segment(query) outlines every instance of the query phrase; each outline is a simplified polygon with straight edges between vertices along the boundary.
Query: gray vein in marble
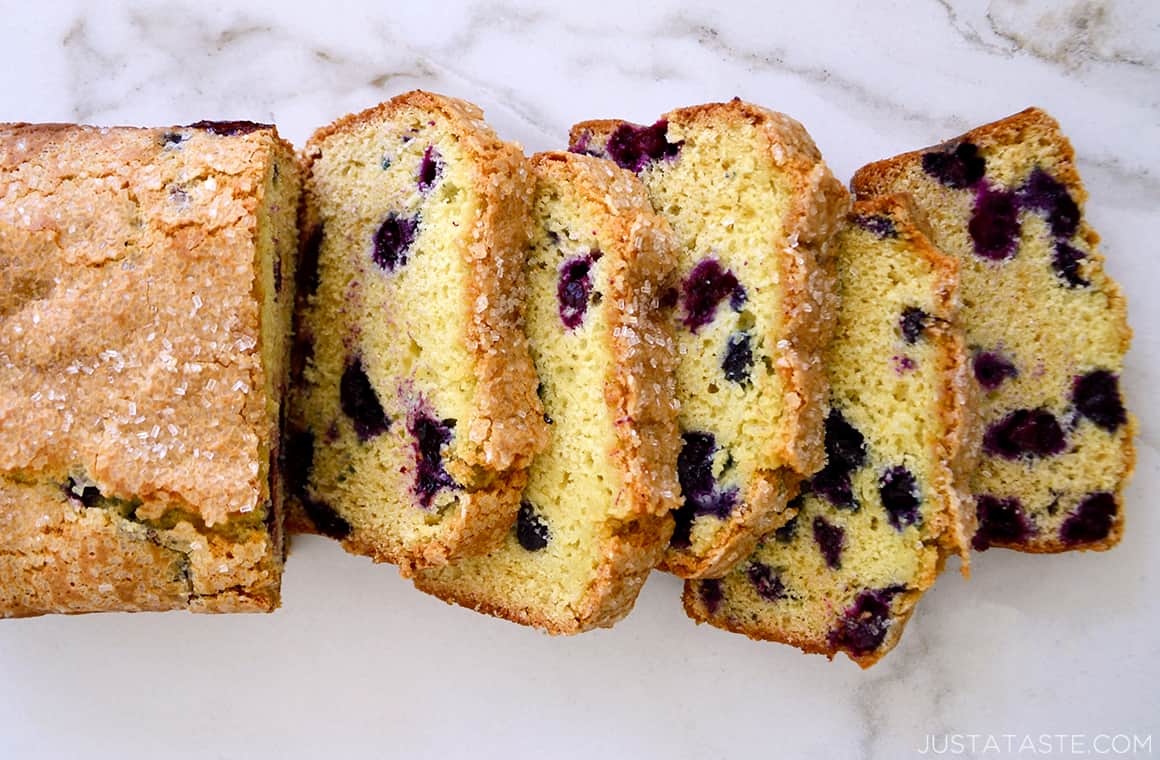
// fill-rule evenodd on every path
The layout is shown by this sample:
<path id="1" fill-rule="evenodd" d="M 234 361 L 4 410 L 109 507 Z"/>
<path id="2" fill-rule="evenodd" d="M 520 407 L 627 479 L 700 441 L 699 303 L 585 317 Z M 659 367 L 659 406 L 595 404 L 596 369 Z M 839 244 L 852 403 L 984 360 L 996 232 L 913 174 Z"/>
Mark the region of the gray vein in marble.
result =
<path id="1" fill-rule="evenodd" d="M 1107 50 L 1117 35 L 1107 2 L 1079 0 L 1068 5 L 1061 3 L 1045 6 L 1052 11 L 1038 16 L 1033 27 L 1021 29 L 1015 15 L 1044 6 L 1027 6 L 1017 0 L 995 0 L 979 16 L 978 21 L 997 42 L 984 39 L 981 29 L 965 18 L 953 0 L 935 0 L 944 10 L 953 29 L 970 45 L 989 53 L 1011 58 L 1024 53 L 1049 65 L 1074 73 L 1092 64 L 1125 65 L 1151 71 L 1157 70 L 1156 54 L 1148 55 L 1139 51 Z M 970 10 L 983 10 L 972 5 Z"/>
<path id="2" fill-rule="evenodd" d="M 307 43 L 282 29 L 261 24 L 241 23 L 218 31 L 211 28 L 203 15 L 189 14 L 173 17 L 180 10 L 157 12 L 134 10 L 127 14 L 133 42 L 109 53 L 99 45 L 85 15 L 79 15 L 64 37 L 63 46 L 73 98 L 73 115 L 78 122 L 99 119 L 101 115 L 122 105 L 124 96 L 140 96 L 156 88 L 165 88 L 167 82 L 192 90 L 198 95 L 205 95 L 204 85 L 213 83 L 212 77 L 191 80 L 187 70 L 198 60 L 214 56 L 207 66 L 229 71 L 230 60 L 254 57 L 253 48 L 305 50 L 324 66 L 309 82 L 293 80 L 297 96 L 304 90 L 325 88 L 329 96 L 365 86 L 382 91 L 397 80 L 422 81 L 435 77 L 435 68 L 420 58 L 401 66 L 389 67 Z M 162 66 L 143 67 L 138 78 L 119 76 L 111 80 L 101 76 L 109 71 L 130 69 L 133 59 L 138 58 L 145 49 L 162 57 Z M 290 95 L 267 82 L 251 93 L 265 107 Z M 180 45 L 167 45 L 166 32 L 180 28 Z M 92 86 L 95 81 L 118 83 L 118 91 Z M 223 92 L 223 96 L 237 98 L 237 93 Z"/>
<path id="3" fill-rule="evenodd" d="M 769 50 L 747 50 L 726 40 L 720 29 L 708 23 L 696 21 L 682 16 L 673 16 L 661 27 L 668 35 L 693 38 L 700 47 L 712 52 L 722 59 L 741 63 L 748 71 L 763 71 L 786 74 L 802 78 L 823 88 L 835 90 L 869 110 L 877 117 L 919 123 L 941 131 L 962 131 L 969 127 L 968 123 L 957 117 L 934 116 L 870 90 L 861 83 L 839 75 L 826 67 L 795 65 L 788 62 L 785 51 L 777 48 Z"/>
<path id="4" fill-rule="evenodd" d="M 1074 4 L 1064 12 L 1061 19 L 1055 16 L 1041 17 L 1035 29 L 1036 34 L 1027 34 L 1005 25 L 1004 21 L 996 18 L 995 8 L 989 9 L 985 15 L 988 25 L 994 34 L 1043 61 L 1072 70 L 1080 68 L 1087 62 L 1127 65 L 1152 70 L 1156 69 L 1155 61 L 1121 52 L 1101 53 L 1098 48 L 1112 37 L 1112 32 L 1107 3 L 1084 0 Z M 1011 5 L 1009 0 L 1005 3 L 994 3 L 1000 7 Z M 1052 33 L 1065 32 L 1052 41 Z"/>

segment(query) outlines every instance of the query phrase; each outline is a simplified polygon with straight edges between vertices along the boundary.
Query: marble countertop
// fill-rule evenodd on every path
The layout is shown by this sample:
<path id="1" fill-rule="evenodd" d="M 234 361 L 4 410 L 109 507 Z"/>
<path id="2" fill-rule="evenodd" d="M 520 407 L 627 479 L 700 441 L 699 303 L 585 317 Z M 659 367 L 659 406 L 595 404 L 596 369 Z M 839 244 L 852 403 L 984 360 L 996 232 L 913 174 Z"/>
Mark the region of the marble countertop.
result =
<path id="1" fill-rule="evenodd" d="M 1160 514 L 1148 493 L 1160 486 L 1160 406 L 1150 396 L 1160 378 L 1160 267 L 1151 259 L 1160 195 L 1160 3 L 1150 0 L 840 2 L 705 4 L 665 0 L 642 10 L 623 2 L 569 3 L 564 11 L 506 0 L 482 4 L 353 2 L 139 3 L 0 1 L 0 121 L 79 121 L 101 124 L 172 124 L 207 118 L 270 121 L 299 146 L 314 127 L 417 86 L 479 102 L 498 131 L 531 151 L 564 146 L 568 125 L 583 118 L 620 116 L 648 122 L 669 108 L 738 95 L 801 119 L 842 179 L 868 161 L 933 142 L 1035 103 L 1050 110 L 1070 133 L 1090 192 L 1089 218 L 1101 233 L 1109 271 L 1127 288 L 1135 337 L 1123 379 L 1130 406 L 1141 420 L 1138 470 L 1128 492 L 1126 537 L 1111 553 L 1038 557 L 996 550 L 977 557 L 971 581 L 948 573 L 922 602 L 899 647 L 871 671 L 692 624 L 680 610 L 678 580 L 654 573 L 631 616 L 615 629 L 562 640 L 454 608 L 415 591 L 390 568 L 347 555 L 322 538 L 297 540 L 284 582 L 284 609 L 271 616 L 112 615 L 11 621 L 0 624 L 0 757 L 266 757 L 373 756 L 764 758 L 893 758 L 930 755 L 952 734 L 966 758 L 1095 755 L 1098 735 L 1150 738 L 1138 756 L 1160 755 L 1160 550 Z M 1017 751 L 1024 735 L 1037 738 L 1037 751 Z"/>

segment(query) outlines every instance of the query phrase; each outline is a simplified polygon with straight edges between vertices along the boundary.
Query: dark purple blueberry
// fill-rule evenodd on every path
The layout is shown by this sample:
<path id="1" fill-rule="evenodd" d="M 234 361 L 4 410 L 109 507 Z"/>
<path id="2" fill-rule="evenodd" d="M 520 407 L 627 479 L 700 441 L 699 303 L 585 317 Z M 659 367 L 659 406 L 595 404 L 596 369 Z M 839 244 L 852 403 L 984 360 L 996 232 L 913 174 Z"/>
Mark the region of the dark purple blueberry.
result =
<path id="1" fill-rule="evenodd" d="M 968 230 L 974 245 L 974 251 L 978 256 L 995 261 L 1002 261 L 1014 255 L 1020 233 L 1019 210 L 1016 195 L 1006 190 L 998 188 L 982 187 L 978 192 Z"/>
<path id="2" fill-rule="evenodd" d="M 899 327 L 907 344 L 915 344 L 928 326 L 931 316 L 919 308 L 911 306 L 904 309 L 899 322 Z"/>
<path id="3" fill-rule="evenodd" d="M 848 470 L 854 469 L 863 465 L 866 456 L 865 441 L 863 435 L 851 424 L 847 421 L 839 409 L 831 409 L 824 423 L 824 447 L 829 461 L 841 463 Z"/>
<path id="4" fill-rule="evenodd" d="M 1077 288 L 1090 286 L 1090 281 L 1083 277 L 1079 271 L 1080 264 L 1086 259 L 1086 254 L 1067 243 L 1060 241 L 1055 244 L 1052 262 L 1052 268 L 1056 275 L 1068 283 L 1070 287 Z"/>
<path id="5" fill-rule="evenodd" d="M 1070 239 L 1078 229 L 1080 215 L 1078 206 L 1065 186 L 1044 170 L 1035 168 L 1019 191 L 1019 199 L 1024 207 L 1045 213 L 1054 237 L 1063 240 Z"/>
<path id="6" fill-rule="evenodd" d="M 418 226 L 418 218 L 404 217 L 391 213 L 383 222 L 374 237 L 373 259 L 378 266 L 387 271 L 392 271 L 406 264 L 409 252 L 414 242 Z"/>
<path id="7" fill-rule="evenodd" d="M 305 495 L 313 466 L 314 452 L 314 435 L 309 429 L 288 430 L 285 440 L 285 445 L 282 453 L 283 459 L 284 478 L 288 493 L 298 496 Z"/>
<path id="8" fill-rule="evenodd" d="M 717 449 L 714 436 L 708 433 L 688 432 L 683 435 L 683 446 L 678 458 L 678 470 L 679 480 L 687 503 L 691 502 L 694 506 L 696 515 L 711 515 L 723 519 L 730 514 L 736 504 L 737 492 L 736 487 L 723 490 L 718 490 L 713 472 L 713 456 Z"/>
<path id="9" fill-rule="evenodd" d="M 969 142 L 962 142 L 955 144 L 944 145 L 940 150 L 925 153 L 922 157 L 922 165 L 925 172 L 946 186 L 956 189 L 963 189 L 975 185 L 985 175 L 985 160 L 979 153 L 976 145 Z"/>
<path id="10" fill-rule="evenodd" d="M 773 535 L 776 541 L 783 544 L 787 544 L 793 541 L 796 535 L 798 520 L 800 513 L 799 512 L 783 525 L 775 530 Z M 802 501 L 799 497 L 789 504 L 788 508 L 800 509 Z"/>
<path id="11" fill-rule="evenodd" d="M 544 549 L 549 542 L 550 534 L 547 525 L 531 503 L 522 499 L 516 522 L 516 535 L 519 543 L 526 551 L 538 551 Z"/>
<path id="12" fill-rule="evenodd" d="M 1024 513 L 1018 498 L 1001 498 L 989 495 L 979 495 L 976 500 L 978 524 L 977 530 L 972 540 L 972 547 L 980 552 L 996 544 L 1001 545 L 1017 544 L 1025 542 L 1036 531 Z"/>
<path id="13" fill-rule="evenodd" d="M 442 489 L 455 489 L 460 488 L 443 466 L 442 447 L 450 442 L 456 421 L 452 419 L 438 420 L 421 410 L 414 417 L 409 426 L 409 430 L 416 440 L 415 446 L 417 461 L 415 491 L 423 508 L 429 508 L 437 492 Z"/>
<path id="14" fill-rule="evenodd" d="M 671 309 L 677 305 L 679 298 L 679 293 L 677 289 L 673 287 L 669 287 L 662 292 L 658 301 L 658 304 L 661 309 Z"/>
<path id="15" fill-rule="evenodd" d="M 677 461 L 678 475 L 685 502 L 673 513 L 676 524 L 671 544 L 681 549 L 689 546 L 692 522 L 696 517 L 708 515 L 723 519 L 729 516 L 736 504 L 738 489 L 734 487 L 722 490 L 718 488 L 713 472 L 713 458 L 717 448 L 714 435 L 702 432 L 687 432 L 683 434 L 683 445 Z"/>
<path id="16" fill-rule="evenodd" d="M 184 134 L 177 132 L 169 131 L 162 134 L 161 139 L 161 146 L 164 148 L 168 148 L 180 146 L 180 145 L 186 138 Z"/>
<path id="17" fill-rule="evenodd" d="M 859 214 L 851 217 L 851 221 L 857 226 L 875 235 L 880 238 L 896 238 L 898 235 L 897 229 L 893 219 L 888 216 L 880 214 Z"/>
<path id="18" fill-rule="evenodd" d="M 842 620 L 837 627 L 830 635 L 831 644 L 856 656 L 862 656 L 872 653 L 880 647 L 891 625 L 891 603 L 894 596 L 905 589 L 901 586 L 893 586 L 878 590 L 867 589 L 859 593 L 852 605 L 844 611 Z"/>
<path id="19" fill-rule="evenodd" d="M 280 294 L 283 288 L 282 261 L 280 252 L 276 250 L 272 264 L 274 285 L 275 294 Z"/>
<path id="20" fill-rule="evenodd" d="M 819 516 L 814 519 L 812 526 L 814 538 L 823 556 L 828 567 L 832 569 L 839 569 L 841 565 L 841 555 L 845 545 L 845 530 L 840 526 L 832 524 Z"/>
<path id="21" fill-rule="evenodd" d="M 694 332 L 711 321 L 714 317 L 719 304 L 728 297 L 738 310 L 744 303 L 746 296 L 736 277 L 731 271 L 723 269 L 715 258 L 707 258 L 700 261 L 690 272 L 682 284 L 685 313 L 683 320 L 685 326 Z"/>
<path id="22" fill-rule="evenodd" d="M 753 560 L 747 568 L 747 575 L 749 580 L 753 585 L 759 597 L 771 603 L 777 601 L 785 596 L 785 586 L 780 578 L 770 566 Z"/>
<path id="23" fill-rule="evenodd" d="M 720 580 L 716 579 L 706 579 L 699 581 L 699 596 L 707 611 L 711 615 L 716 614 L 723 599 L 724 595 Z"/>
<path id="24" fill-rule="evenodd" d="M 417 181 L 419 190 L 424 193 L 432 188 L 442 172 L 442 162 L 440 152 L 431 144 L 426 149 L 419 167 Z"/>
<path id="25" fill-rule="evenodd" d="M 1005 380 L 1015 378 L 1019 372 L 1011 361 L 999 353 L 982 351 L 975 354 L 973 361 L 973 369 L 975 377 L 980 386 L 987 390 L 993 390 L 999 387 Z"/>
<path id="26" fill-rule="evenodd" d="M 722 364 L 722 369 L 727 380 L 743 385 L 749 381 L 753 358 L 751 344 L 751 336 L 749 332 L 738 332 L 731 335 L 727 341 L 725 354 Z"/>
<path id="27" fill-rule="evenodd" d="M 866 454 L 864 438 L 860 432 L 849 423 L 839 409 L 832 409 L 826 419 L 824 445 L 827 457 L 826 465 L 809 480 L 809 490 L 823 497 L 833 505 L 844 509 L 857 509 L 857 504 L 852 491 L 851 472 L 864 464 Z"/>
<path id="28" fill-rule="evenodd" d="M 646 126 L 624 123 L 617 127 L 609 138 L 605 148 L 606 153 L 610 159 L 623 168 L 636 172 L 640 171 L 652 161 L 677 156 L 683 142 L 671 143 L 666 140 L 667 124 L 666 120 L 661 120 L 650 126 Z"/>
<path id="29" fill-rule="evenodd" d="M 187 125 L 188 128 L 204 130 L 220 136 L 234 136 L 247 134 L 256 131 L 266 129 L 272 129 L 274 125 L 242 120 L 236 121 L 217 121 L 203 120 Z"/>
<path id="30" fill-rule="evenodd" d="M 589 144 L 592 136 L 590 131 L 584 130 L 579 134 L 578 138 L 571 142 L 568 148 L 569 152 L 587 155 L 597 155 L 594 151 L 590 150 Z"/>
<path id="31" fill-rule="evenodd" d="M 920 503 L 919 491 L 915 477 L 908 469 L 902 466 L 895 466 L 888 469 L 881 475 L 879 483 L 879 492 L 882 503 L 888 514 L 888 521 L 899 532 L 907 525 L 913 525 L 919 521 L 920 516 L 919 507 Z"/>
<path id="32" fill-rule="evenodd" d="M 91 508 L 96 506 L 101 502 L 103 495 L 97 487 L 92 485 L 85 485 L 78 490 L 78 483 L 72 476 L 68 477 L 63 485 L 63 491 L 68 499 L 78 501 L 86 508 Z"/>
<path id="33" fill-rule="evenodd" d="M 380 402 L 379 398 L 366 373 L 360 358 L 356 358 L 346 366 L 340 380 L 340 399 L 342 410 L 352 421 L 354 429 L 360 441 L 364 442 L 387 431 L 391 423 Z"/>
<path id="34" fill-rule="evenodd" d="M 299 500 L 308 517 L 321 534 L 337 540 L 345 539 L 352 531 L 351 525 L 332 507 L 323 501 L 313 499 L 302 495 Z"/>
<path id="35" fill-rule="evenodd" d="M 1069 544 L 1093 543 L 1106 539 L 1110 532 L 1117 514 L 1117 505 L 1113 494 L 1106 492 L 1098 492 L 1087 495 L 1064 521 L 1060 530 L 1060 539 Z"/>
<path id="36" fill-rule="evenodd" d="M 319 285 L 319 256 L 324 233 L 322 225 L 317 225 L 302 245 L 299 262 L 296 272 L 296 284 L 298 292 L 305 295 L 312 295 L 316 293 Z"/>
<path id="37" fill-rule="evenodd" d="M 1032 410 L 1022 409 L 1012 412 L 998 422 L 991 425 L 986 431 L 983 442 L 983 449 L 988 454 L 1008 459 L 1015 459 L 1025 455 L 1043 457 L 1059 454 L 1065 450 L 1066 444 L 1064 432 L 1055 416 L 1046 409 L 1038 408 Z"/>
<path id="38" fill-rule="evenodd" d="M 824 498 L 832 505 L 843 509 L 856 510 L 858 505 L 853 494 L 851 475 L 850 471 L 839 464 L 828 464 L 810 479 L 808 487 L 810 492 Z"/>
<path id="39" fill-rule="evenodd" d="M 582 323 L 587 310 L 593 286 L 591 272 L 593 264 L 601 258 L 601 252 L 595 250 L 587 255 L 568 259 L 559 267 L 557 291 L 560 318 L 567 330 L 574 329 Z"/>
<path id="40" fill-rule="evenodd" d="M 1118 383 L 1118 376 L 1106 370 L 1095 370 L 1075 379 L 1072 394 L 1072 400 L 1080 415 L 1087 418 L 1099 427 L 1109 432 L 1114 432 L 1127 422 L 1127 415 L 1122 400 Z"/>
<path id="41" fill-rule="evenodd" d="M 691 533 L 693 522 L 695 518 L 695 503 L 685 500 L 680 507 L 672 512 L 674 520 L 674 530 L 670 539 L 670 546 L 679 549 L 685 549 L 691 547 Z"/>

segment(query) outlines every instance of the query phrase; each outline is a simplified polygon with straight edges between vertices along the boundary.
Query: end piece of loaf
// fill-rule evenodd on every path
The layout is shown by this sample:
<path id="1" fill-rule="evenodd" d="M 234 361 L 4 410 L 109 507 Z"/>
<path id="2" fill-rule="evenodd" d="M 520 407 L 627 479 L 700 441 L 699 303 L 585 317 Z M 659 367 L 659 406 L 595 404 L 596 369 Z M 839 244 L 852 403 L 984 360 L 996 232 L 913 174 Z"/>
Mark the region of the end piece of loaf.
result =
<path id="1" fill-rule="evenodd" d="M 271 126 L 240 122 L 203 122 L 185 127 L 150 129 L 18 124 L 0 125 L 0 615 L 186 609 L 198 612 L 269 611 L 278 606 L 283 553 L 279 430 L 294 289 L 300 174 L 293 150 Z"/>

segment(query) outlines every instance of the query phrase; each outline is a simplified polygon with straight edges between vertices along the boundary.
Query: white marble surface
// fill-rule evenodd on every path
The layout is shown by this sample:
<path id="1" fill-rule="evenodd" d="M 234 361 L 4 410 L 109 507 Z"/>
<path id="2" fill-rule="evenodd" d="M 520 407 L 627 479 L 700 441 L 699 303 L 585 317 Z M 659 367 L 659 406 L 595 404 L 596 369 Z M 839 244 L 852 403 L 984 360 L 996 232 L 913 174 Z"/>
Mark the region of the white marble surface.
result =
<path id="1" fill-rule="evenodd" d="M 1121 546 L 1107 554 L 1035 557 L 994 550 L 978 558 L 970 583 L 948 573 L 923 602 L 899 648 L 870 672 L 691 624 L 679 609 L 677 580 L 654 574 L 632 615 L 615 630 L 560 640 L 453 608 L 413 591 L 393 570 L 344 554 L 324 539 L 298 541 L 284 581 L 284 609 L 270 616 L 113 615 L 0 623 L 0 757 L 333 757 L 337 756 L 895 758 L 916 755 L 932 734 L 1081 734 L 1152 735 L 1152 753 L 1160 754 L 1160 551 L 1158 427 L 1160 406 L 1151 396 L 1160 377 L 1160 269 L 1154 256 L 1160 184 L 1160 2 L 1033 2 L 1029 0 L 759 3 L 723 10 L 714 3 L 654 2 L 646 12 L 623 2 L 570 3 L 567 11 L 499 1 L 480 5 L 370 2 L 125 3 L 0 1 L 0 120 L 167 124 L 207 118 L 271 120 L 299 145 L 316 126 L 415 86 L 470 98 L 483 106 L 497 130 L 531 150 L 560 147 L 573 120 L 608 115 L 650 120 L 671 107 L 738 95 L 795 115 L 809 127 L 837 175 L 848 177 L 859 165 L 1037 103 L 1054 113 L 1072 137 L 1091 193 L 1089 217 L 1102 233 L 1110 271 L 1127 287 L 1136 337 L 1124 379 L 1131 406 L 1142 422 L 1138 471 L 1129 493 L 1127 534 Z M 991 751 L 982 742 L 961 757 L 1046 756 Z M 1076 755 L 1069 740 L 1050 755 Z"/>

